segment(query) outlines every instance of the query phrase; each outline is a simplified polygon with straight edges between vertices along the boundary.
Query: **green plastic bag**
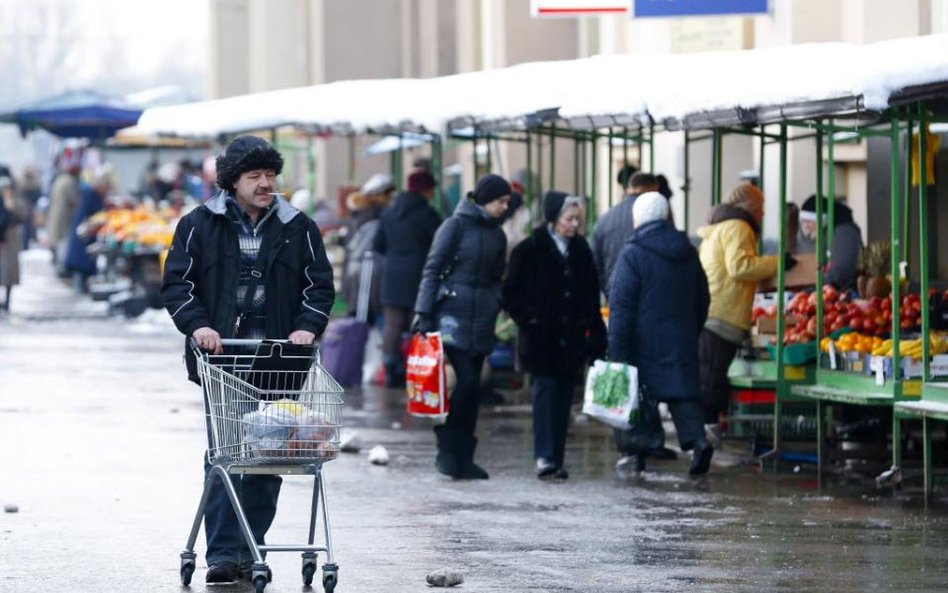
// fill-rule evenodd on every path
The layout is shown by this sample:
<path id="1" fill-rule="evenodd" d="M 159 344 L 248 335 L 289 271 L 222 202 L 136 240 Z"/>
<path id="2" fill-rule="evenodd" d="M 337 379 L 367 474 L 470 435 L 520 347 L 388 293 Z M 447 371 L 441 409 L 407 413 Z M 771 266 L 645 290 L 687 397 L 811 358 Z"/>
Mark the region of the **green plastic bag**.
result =
<path id="1" fill-rule="evenodd" d="M 584 398 L 583 412 L 615 428 L 628 429 L 632 422 L 636 422 L 639 403 L 639 387 L 636 367 L 621 363 L 613 363 L 597 360 L 590 369 L 587 377 Z"/>

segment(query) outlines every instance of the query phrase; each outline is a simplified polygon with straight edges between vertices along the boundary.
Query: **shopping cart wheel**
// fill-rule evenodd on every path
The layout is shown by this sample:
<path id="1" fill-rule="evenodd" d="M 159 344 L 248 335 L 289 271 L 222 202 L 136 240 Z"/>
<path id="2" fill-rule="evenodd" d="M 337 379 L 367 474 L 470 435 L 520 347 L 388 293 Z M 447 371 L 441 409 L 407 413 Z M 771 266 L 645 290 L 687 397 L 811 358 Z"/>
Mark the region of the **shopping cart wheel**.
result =
<path id="1" fill-rule="evenodd" d="M 338 566 L 334 563 L 327 563 L 323 565 L 323 586 L 325 593 L 333 593 L 338 580 L 337 574 Z"/>
<path id="2" fill-rule="evenodd" d="M 181 566 L 180 570 L 181 582 L 183 586 L 189 586 L 191 582 L 192 576 L 195 570 L 195 566 L 191 564 Z"/>
<path id="3" fill-rule="evenodd" d="M 192 552 L 183 552 L 181 555 L 181 561 L 180 572 L 181 582 L 183 586 L 189 586 L 194 572 L 195 572 L 195 563 L 196 555 Z"/>
<path id="4" fill-rule="evenodd" d="M 263 593 L 264 590 L 267 584 L 267 580 L 265 576 L 258 576 L 253 579 L 253 583 L 254 587 L 256 593 Z"/>
<path id="5" fill-rule="evenodd" d="M 311 587 L 317 567 L 316 562 L 317 556 L 315 553 L 307 552 L 302 554 L 303 561 L 302 564 L 302 577 L 304 586 Z"/>

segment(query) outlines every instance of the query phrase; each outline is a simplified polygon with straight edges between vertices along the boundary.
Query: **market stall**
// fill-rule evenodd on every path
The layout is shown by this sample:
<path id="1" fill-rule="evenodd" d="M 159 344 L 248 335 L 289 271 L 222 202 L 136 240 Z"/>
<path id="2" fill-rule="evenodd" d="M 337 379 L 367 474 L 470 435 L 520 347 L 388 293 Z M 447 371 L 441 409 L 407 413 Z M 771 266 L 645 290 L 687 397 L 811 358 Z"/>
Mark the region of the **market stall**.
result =
<path id="1" fill-rule="evenodd" d="M 82 223 L 76 232 L 82 236 L 96 238 L 88 250 L 101 261 L 100 272 L 90 282 L 90 293 L 94 299 L 109 300 L 126 315 L 133 316 L 140 314 L 146 307 L 162 308 L 160 289 L 164 261 L 172 241 L 173 232 L 181 213 L 177 208 L 140 205 L 133 207 L 112 208 L 98 212 Z"/>
<path id="2" fill-rule="evenodd" d="M 756 136 L 762 169 L 765 151 L 778 151 L 779 170 L 768 192 L 779 221 L 777 253 L 787 252 L 786 221 L 788 143 L 809 139 L 817 144 L 816 197 L 835 197 L 833 168 L 834 137 L 851 132 L 891 142 L 890 240 L 889 277 L 899 278 L 903 256 L 901 245 L 909 237 L 903 224 L 908 196 L 899 181 L 902 142 L 920 121 L 937 121 L 948 81 L 948 36 L 935 35 L 863 45 L 840 43 L 813 44 L 734 52 L 653 56 L 644 61 L 634 56 L 599 56 L 566 62 L 526 64 L 510 68 L 423 80 L 347 81 L 144 112 L 139 126 L 158 133 L 213 136 L 284 125 L 337 134 L 395 134 L 414 132 L 442 138 L 467 130 L 470 142 L 506 140 L 525 144 L 527 167 L 552 186 L 556 147 L 573 141 L 575 192 L 589 195 L 594 204 L 602 190 L 596 186 L 603 140 L 611 153 L 617 135 L 625 152 L 631 144 L 638 149 L 639 162 L 654 170 L 654 136 L 665 131 L 684 132 L 686 143 L 709 140 L 712 145 L 711 204 L 721 201 L 723 138 L 731 133 Z M 905 289 L 896 281 L 885 307 L 858 298 L 840 302 L 825 297 L 822 272 L 815 276 L 815 302 L 807 295 L 805 323 L 787 318 L 787 272 L 781 263 L 772 298 L 778 305 L 772 329 L 775 343 L 758 348 L 769 355 L 740 361 L 732 378 L 736 388 L 773 390 L 773 456 L 780 459 L 785 406 L 805 401 L 817 404 L 816 423 L 822 423 L 825 405 L 846 404 L 897 410 L 892 423 L 893 462 L 900 463 L 900 414 L 939 418 L 933 410 L 948 387 L 931 380 L 932 343 L 926 318 L 928 270 L 924 264 L 911 274 L 921 282 L 919 342 L 907 342 L 902 323 L 915 306 L 903 300 Z M 921 377 L 901 369 L 905 352 L 920 349 Z M 689 227 L 690 182 L 688 148 L 685 152 L 685 225 Z M 817 236 L 815 271 L 826 265 L 826 236 Z M 369 104 L 365 98 L 381 94 L 405 99 Z M 891 325 L 891 336 L 879 335 L 879 315 Z M 918 238 L 924 245 L 929 237 L 921 215 Z M 504 93 L 484 94 L 482 88 L 504 88 Z M 866 317 L 871 318 L 875 331 L 866 331 Z M 621 71 L 635 72 L 637 76 L 614 76 Z M 662 84 L 641 84 L 642 80 L 661 80 Z M 863 320 L 858 330 L 849 322 Z M 823 221 L 822 205 L 816 215 Z"/>

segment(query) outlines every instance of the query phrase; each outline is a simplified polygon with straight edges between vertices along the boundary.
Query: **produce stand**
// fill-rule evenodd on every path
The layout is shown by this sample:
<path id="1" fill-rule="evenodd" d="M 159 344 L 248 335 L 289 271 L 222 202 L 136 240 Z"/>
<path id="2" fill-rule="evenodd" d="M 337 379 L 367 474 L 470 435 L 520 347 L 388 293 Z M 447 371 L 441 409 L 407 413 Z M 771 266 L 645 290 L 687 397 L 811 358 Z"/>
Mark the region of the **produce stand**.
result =
<path id="1" fill-rule="evenodd" d="M 921 313 L 919 338 L 913 342 L 907 341 L 904 332 L 917 322 L 909 316 L 912 297 L 906 295 L 910 279 L 891 281 L 891 297 L 884 317 L 885 323 L 891 325 L 888 349 L 874 350 L 871 355 L 864 354 L 839 359 L 836 352 L 821 352 L 814 384 L 791 386 L 792 396 L 811 400 L 816 404 L 818 428 L 817 443 L 817 463 L 822 471 L 825 451 L 826 420 L 831 418 L 832 406 L 847 405 L 892 410 L 891 443 L 892 469 L 900 475 L 902 467 L 902 420 L 922 417 L 923 421 L 925 484 L 926 495 L 931 492 L 931 439 L 929 420 L 944 419 L 948 407 L 940 400 L 942 388 L 923 384 L 931 380 L 930 365 L 934 347 L 941 346 L 929 327 L 928 277 L 929 273 L 927 215 L 920 214 L 918 236 L 920 252 L 920 292 L 918 309 Z M 830 121 L 819 120 L 813 125 L 832 142 L 834 134 L 845 129 L 863 136 L 887 137 L 891 149 L 890 168 L 890 239 L 891 249 L 888 274 L 891 279 L 898 279 L 906 268 L 908 235 L 904 222 L 912 196 L 910 184 L 903 188 L 900 182 L 902 175 L 900 147 L 910 145 L 913 127 L 918 124 L 920 114 L 928 112 L 924 102 L 920 101 L 894 106 L 864 126 L 843 128 Z M 822 269 L 826 255 L 820 203 L 817 199 L 817 252 Z M 919 191 L 919 212 L 925 213 L 925 184 L 921 184 Z M 827 309 L 824 299 L 819 297 L 817 316 L 821 319 Z M 834 171 L 833 152 L 829 151 L 828 171 Z M 818 276 L 817 295 L 822 294 L 822 271 Z M 827 202 L 832 213 L 833 192 L 831 188 Z M 909 156 L 906 169 L 912 167 Z M 834 184 L 830 174 L 830 188 Z"/>
<path id="2" fill-rule="evenodd" d="M 727 436 L 742 437 L 752 436 L 756 440 L 773 434 L 774 413 L 773 409 L 777 396 L 777 369 L 775 361 L 771 359 L 750 359 L 737 357 L 729 369 L 729 378 L 732 391 L 732 398 L 729 412 L 721 421 L 727 428 Z M 790 386 L 812 384 L 815 377 L 815 365 L 807 364 L 784 364 L 784 380 L 781 396 L 785 399 L 789 397 Z M 811 429 L 811 422 L 785 422 L 784 431 L 796 430 L 799 437 L 809 433 Z"/>
<path id="3" fill-rule="evenodd" d="M 95 236 L 95 241 L 88 248 L 90 254 L 101 257 L 105 263 L 104 269 L 90 280 L 90 292 L 95 300 L 108 300 L 112 307 L 128 316 L 137 316 L 147 308 L 162 308 L 160 289 L 164 261 L 173 236 L 174 229 L 180 214 L 178 210 L 170 208 L 158 209 L 141 205 L 131 208 L 116 208 L 102 211 L 87 219 L 81 226 L 81 232 L 86 236 Z"/>

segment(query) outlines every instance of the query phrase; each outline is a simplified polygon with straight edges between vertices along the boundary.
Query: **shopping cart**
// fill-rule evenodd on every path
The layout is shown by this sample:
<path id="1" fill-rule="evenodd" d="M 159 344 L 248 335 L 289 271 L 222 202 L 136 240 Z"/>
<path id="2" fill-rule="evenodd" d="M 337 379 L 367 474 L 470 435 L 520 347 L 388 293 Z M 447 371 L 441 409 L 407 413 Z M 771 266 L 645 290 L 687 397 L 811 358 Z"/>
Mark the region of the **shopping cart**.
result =
<path id="1" fill-rule="evenodd" d="M 183 585 L 188 586 L 195 570 L 196 558 L 194 547 L 212 484 L 218 479 L 223 484 L 254 560 L 251 575 L 256 592 L 261 593 L 268 583 L 268 569 L 263 557 L 264 552 L 302 551 L 302 576 L 304 585 L 310 586 L 317 569 L 317 553 L 324 552 L 327 560 L 322 565 L 324 591 L 332 593 L 338 581 L 338 568 L 333 558 L 323 465 L 338 455 L 343 388 L 319 365 L 318 351 L 315 346 L 302 346 L 279 341 L 223 340 L 224 353 L 212 354 L 193 348 L 205 398 L 208 427 L 208 455 L 211 467 L 185 549 L 181 554 L 180 576 Z M 308 543 L 292 545 L 257 545 L 239 498 L 230 478 L 230 474 L 314 475 Z M 315 545 L 316 523 L 321 505 L 325 545 Z"/>

